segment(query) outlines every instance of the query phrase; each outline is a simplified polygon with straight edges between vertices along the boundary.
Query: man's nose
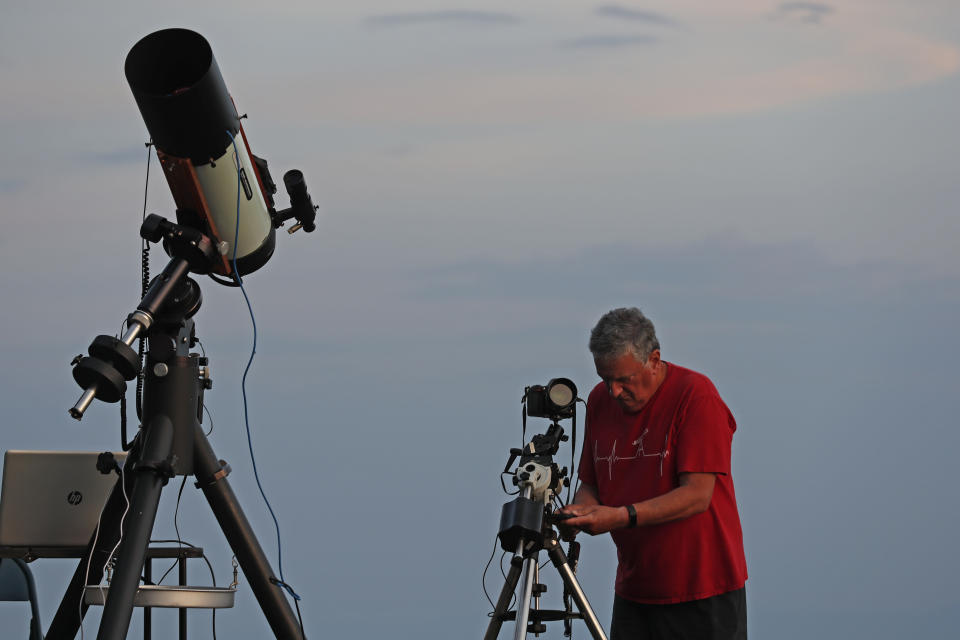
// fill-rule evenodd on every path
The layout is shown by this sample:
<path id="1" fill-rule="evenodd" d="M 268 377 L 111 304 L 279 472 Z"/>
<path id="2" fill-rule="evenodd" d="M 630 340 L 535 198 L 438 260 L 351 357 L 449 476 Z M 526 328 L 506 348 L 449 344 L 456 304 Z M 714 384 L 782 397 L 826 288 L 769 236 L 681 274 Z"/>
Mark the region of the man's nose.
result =
<path id="1" fill-rule="evenodd" d="M 608 391 L 612 398 L 617 398 L 622 392 L 622 385 L 615 382 L 611 382 L 607 384 L 608 388 Z"/>

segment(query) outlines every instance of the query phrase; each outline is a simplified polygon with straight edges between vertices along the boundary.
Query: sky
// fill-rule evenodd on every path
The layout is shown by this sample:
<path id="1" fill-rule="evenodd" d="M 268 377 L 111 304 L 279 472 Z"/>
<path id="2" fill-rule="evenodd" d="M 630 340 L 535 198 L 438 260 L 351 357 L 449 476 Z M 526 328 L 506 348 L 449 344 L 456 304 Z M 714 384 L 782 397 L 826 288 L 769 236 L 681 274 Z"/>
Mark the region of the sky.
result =
<path id="1" fill-rule="evenodd" d="M 520 445 L 520 399 L 525 386 L 569 376 L 585 397 L 597 380 L 586 345 L 589 329 L 609 308 L 638 305 L 655 322 L 665 359 L 709 375 L 738 420 L 732 460 L 750 577 L 747 584 L 750 634 L 759 638 L 945 638 L 960 602 L 954 537 L 960 518 L 950 470 L 960 443 L 955 413 L 960 295 L 956 106 L 960 97 L 960 6 L 949 0 L 549 2 L 308 2 L 30 3 L 11 0 L 0 19 L 0 203 L 6 230 L 0 236 L 0 400 L 3 449 L 103 450 L 120 448 L 118 406 L 96 402 L 79 424 L 66 414 L 79 395 L 68 364 L 97 334 L 115 334 L 140 299 L 139 227 L 144 205 L 148 134 L 123 76 L 123 58 L 136 41 L 159 28 L 187 27 L 207 37 L 240 113 L 253 152 L 269 160 L 274 176 L 298 167 L 320 209 L 316 233 L 281 234 L 271 262 L 245 279 L 257 325 L 257 353 L 247 381 L 251 437 L 264 489 L 281 521 L 284 578 L 299 592 L 308 637 L 479 637 L 491 611 L 480 585 L 505 501 L 498 478 L 510 448 Z M 214 450 L 234 468 L 230 481 L 276 569 L 277 539 L 253 478 L 243 419 L 241 381 L 254 333 L 240 292 L 200 278 L 205 302 L 195 321 L 214 374 L 208 398 Z M 220 585 L 229 582 L 231 554 L 202 496 L 188 486 L 177 516 L 182 539 L 204 547 Z M 608 536 L 583 539 L 580 582 L 607 630 L 616 557 Z M 222 637 L 269 635 L 256 602 L 242 578 L 236 607 L 216 617 Z M 35 561 L 44 626 L 51 620 L 75 562 Z M 174 204 L 154 157 L 146 190 L 148 211 L 172 218 Z M 172 538 L 176 490 L 165 489 L 153 535 Z M 0 605 L 4 629 L 27 623 L 16 603 Z M 191 636 L 210 634 L 208 613 L 190 614 Z M 177 616 L 159 612 L 155 624 L 172 634 Z M 497 594 L 503 580 L 491 566 L 486 589 Z M 155 247 L 150 268 L 158 273 L 167 257 Z M 100 612 L 90 611 L 84 633 L 94 634 Z M 208 584 L 202 563 L 189 575 Z"/>

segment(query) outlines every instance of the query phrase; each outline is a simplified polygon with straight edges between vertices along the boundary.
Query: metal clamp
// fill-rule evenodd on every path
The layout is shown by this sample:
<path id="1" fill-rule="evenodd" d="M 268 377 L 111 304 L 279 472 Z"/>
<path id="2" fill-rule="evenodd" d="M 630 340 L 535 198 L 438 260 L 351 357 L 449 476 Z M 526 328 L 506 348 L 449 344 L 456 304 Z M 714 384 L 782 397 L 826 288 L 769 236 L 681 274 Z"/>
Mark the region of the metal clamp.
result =
<path id="1" fill-rule="evenodd" d="M 229 464 L 225 460 L 219 460 L 220 468 L 217 472 L 201 480 L 198 480 L 194 483 L 195 487 L 201 489 L 212 486 L 222 479 L 227 477 L 231 472 L 232 470 Z"/>

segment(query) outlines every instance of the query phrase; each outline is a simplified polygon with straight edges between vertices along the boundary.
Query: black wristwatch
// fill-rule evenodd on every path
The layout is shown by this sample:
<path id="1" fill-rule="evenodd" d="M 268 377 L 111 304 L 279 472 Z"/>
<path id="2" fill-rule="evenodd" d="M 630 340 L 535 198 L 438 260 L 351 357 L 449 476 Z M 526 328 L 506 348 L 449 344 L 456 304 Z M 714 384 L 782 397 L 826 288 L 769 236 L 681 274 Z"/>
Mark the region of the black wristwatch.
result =
<path id="1" fill-rule="evenodd" d="M 628 528 L 635 528 L 637 525 L 637 513 L 635 508 L 633 504 L 627 504 L 626 508 L 628 512 L 629 520 Z"/>

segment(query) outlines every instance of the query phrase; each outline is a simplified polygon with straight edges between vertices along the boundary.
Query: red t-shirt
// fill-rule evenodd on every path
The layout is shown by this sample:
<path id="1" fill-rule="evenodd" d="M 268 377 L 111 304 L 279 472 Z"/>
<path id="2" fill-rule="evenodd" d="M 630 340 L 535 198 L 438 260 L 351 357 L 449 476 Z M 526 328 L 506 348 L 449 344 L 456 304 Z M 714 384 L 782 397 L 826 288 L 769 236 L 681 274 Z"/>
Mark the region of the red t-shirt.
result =
<path id="1" fill-rule="evenodd" d="M 579 471 L 581 481 L 596 488 L 601 505 L 622 506 L 659 496 L 679 486 L 680 472 L 710 472 L 718 475 L 708 510 L 692 517 L 663 524 L 611 531 L 619 555 L 615 591 L 620 597 L 640 603 L 676 603 L 704 598 L 744 587 L 747 576 L 740 523 L 730 470 L 732 435 L 736 428 L 735 420 L 707 376 L 669 363 L 666 378 L 638 414 L 626 414 L 601 382 L 592 391 L 588 400 L 584 445 Z"/>

